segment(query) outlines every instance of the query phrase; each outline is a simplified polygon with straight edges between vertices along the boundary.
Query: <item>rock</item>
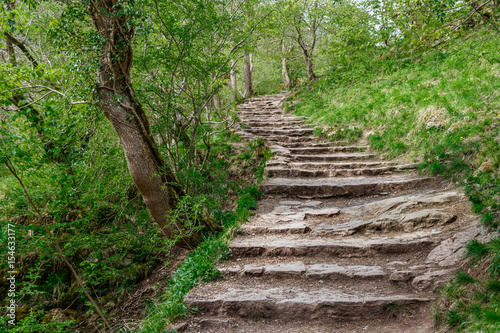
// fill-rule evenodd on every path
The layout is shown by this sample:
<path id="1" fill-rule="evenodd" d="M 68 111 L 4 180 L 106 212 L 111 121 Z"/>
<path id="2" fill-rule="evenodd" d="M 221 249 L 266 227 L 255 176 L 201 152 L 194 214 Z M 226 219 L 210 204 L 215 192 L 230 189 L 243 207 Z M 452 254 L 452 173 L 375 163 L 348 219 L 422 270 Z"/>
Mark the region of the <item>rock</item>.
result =
<path id="1" fill-rule="evenodd" d="M 166 330 L 168 330 L 176 332 L 184 332 L 189 326 L 187 322 L 183 322 L 179 323 L 171 324 L 167 325 Z"/>
<path id="2" fill-rule="evenodd" d="M 276 276 L 285 275 L 300 275 L 304 273 L 305 273 L 306 269 L 303 263 L 304 262 L 295 262 L 291 263 L 287 263 L 274 265 L 270 265 L 265 267 L 265 274 L 268 275 L 278 275 Z"/>
<path id="3" fill-rule="evenodd" d="M 485 232 L 483 226 L 474 226 L 466 230 L 458 233 L 444 241 L 430 252 L 425 263 L 432 264 L 437 264 L 443 267 L 453 266 L 463 259 L 463 256 L 465 252 L 464 245 L 477 236 L 481 234 L 481 232 Z"/>
<path id="4" fill-rule="evenodd" d="M 357 215 L 378 215 L 390 212 L 393 214 L 398 214 L 405 213 L 421 205 L 432 204 L 442 204 L 459 201 L 465 197 L 463 195 L 456 192 L 446 192 L 441 194 L 430 194 L 428 193 L 416 195 L 406 195 L 374 202 L 362 205 L 351 207 L 345 210 L 346 213 Z"/>
<path id="5" fill-rule="evenodd" d="M 431 277 L 426 275 L 421 275 L 423 276 L 418 276 L 413 279 L 412 284 L 413 287 L 420 290 L 424 290 L 428 288 L 432 285 L 433 281 L 433 277 L 432 279 Z"/>
<path id="6" fill-rule="evenodd" d="M 315 217 L 332 217 L 339 214 L 340 210 L 336 208 L 324 208 L 322 209 L 315 210 L 309 209 L 303 210 L 304 216 L 305 214 L 305 219 L 307 219 Z"/>
<path id="7" fill-rule="evenodd" d="M 236 275 L 241 272 L 241 267 L 239 266 L 231 266 L 233 267 L 228 267 L 218 268 L 218 269 L 222 275 Z"/>
<path id="8" fill-rule="evenodd" d="M 398 261 L 394 261 L 387 263 L 387 266 L 404 266 L 408 264 L 406 262 Z"/>
<path id="9" fill-rule="evenodd" d="M 408 269 L 412 271 L 418 272 L 421 271 L 425 271 L 428 267 L 425 265 L 417 265 L 415 266 L 410 266 Z"/>
<path id="10" fill-rule="evenodd" d="M 453 275 L 455 269 L 446 269 L 448 270 L 431 271 L 419 276 L 415 277 L 412 282 L 412 286 L 417 289 L 421 290 L 425 290 L 433 285 L 436 287 L 446 281 L 446 277 Z"/>
<path id="11" fill-rule="evenodd" d="M 303 204 L 302 202 L 298 201 L 282 201 L 281 200 L 280 205 L 287 206 L 298 206 Z"/>
<path id="12" fill-rule="evenodd" d="M 445 224 L 450 223 L 456 220 L 457 216 L 452 214 L 447 213 L 436 210 L 426 209 L 415 212 L 404 215 L 404 216 L 401 220 L 402 225 L 405 232 L 410 232 L 417 228 L 422 228 L 440 226 Z"/>
<path id="13" fill-rule="evenodd" d="M 384 277 L 385 273 L 383 269 L 379 266 L 364 266 L 360 265 L 354 266 L 342 266 L 334 264 L 315 264 L 307 266 L 307 272 L 306 276 L 310 277 L 319 278 L 330 278 L 339 277 L 343 276 L 351 278 L 375 278 Z"/>
<path id="14" fill-rule="evenodd" d="M 316 207 L 322 204 L 322 202 L 320 201 L 306 201 L 306 202 L 302 204 L 302 206 L 307 207 Z"/>
<path id="15" fill-rule="evenodd" d="M 396 271 L 391 274 L 389 278 L 390 281 L 398 282 L 402 282 L 410 280 L 410 279 L 416 275 L 416 273 L 408 270 L 409 271 Z"/>
<path id="16" fill-rule="evenodd" d="M 263 273 L 264 269 L 262 266 L 254 265 L 255 264 L 250 264 L 244 266 L 243 270 L 245 274 L 254 275 L 259 275 Z"/>
<path id="17" fill-rule="evenodd" d="M 273 211 L 272 213 L 275 214 L 279 215 L 284 214 L 289 214 L 293 213 L 292 208 L 289 206 L 277 206 Z"/>

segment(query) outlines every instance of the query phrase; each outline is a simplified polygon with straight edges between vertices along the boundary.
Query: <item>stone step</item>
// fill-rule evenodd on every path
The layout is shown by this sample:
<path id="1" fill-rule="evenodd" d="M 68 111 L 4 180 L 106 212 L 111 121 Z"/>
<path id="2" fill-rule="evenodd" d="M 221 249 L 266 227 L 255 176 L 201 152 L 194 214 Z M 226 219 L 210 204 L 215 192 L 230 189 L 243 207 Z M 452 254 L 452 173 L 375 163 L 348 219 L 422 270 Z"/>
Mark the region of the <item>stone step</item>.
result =
<path id="1" fill-rule="evenodd" d="M 274 128 L 288 126 L 305 126 L 305 125 L 304 121 L 300 120 L 296 120 L 286 121 L 284 120 L 280 122 L 255 121 L 251 121 L 251 122 L 247 121 L 240 123 L 245 125 L 246 126 L 253 127 Z"/>
<path id="2" fill-rule="evenodd" d="M 340 196 L 366 196 L 400 190 L 412 189 L 418 186 L 422 186 L 431 182 L 434 178 L 410 176 L 405 175 L 403 176 L 355 177 L 349 178 L 317 178 L 313 179 L 305 178 L 270 178 L 261 184 L 261 189 L 265 194 L 304 198 L 326 198 Z"/>
<path id="3" fill-rule="evenodd" d="M 291 155 L 292 161 L 300 161 L 322 162 L 345 161 L 353 161 L 368 160 L 373 159 L 378 156 L 374 154 L 362 153 L 351 153 L 349 154 L 332 154 L 328 155 L 324 154 L 322 155 L 308 155 L 304 154 L 298 155 Z"/>
<path id="4" fill-rule="evenodd" d="M 271 142 L 277 143 L 281 145 L 281 143 L 286 142 L 298 142 L 302 143 L 313 142 L 317 139 L 313 136 L 297 136 L 275 135 L 257 135 L 255 136 L 261 137 L 265 140 Z"/>
<path id="5" fill-rule="evenodd" d="M 280 145 L 284 142 L 299 142 L 303 143 L 314 142 L 316 139 L 312 136 L 297 136 L 275 135 L 262 135 L 250 133 L 246 131 L 241 130 L 234 133 L 239 135 L 242 139 L 249 140 L 255 139 L 257 138 L 261 138 L 265 141 L 270 145 L 276 144 Z"/>
<path id="6" fill-rule="evenodd" d="M 240 124 L 240 128 L 244 130 L 247 129 L 255 129 L 267 131 L 280 130 L 307 130 L 311 129 L 306 126 L 297 126 L 293 125 L 289 126 L 286 125 L 282 126 L 259 126 L 261 125 L 255 126 L 250 126 L 246 124 Z"/>
<path id="7" fill-rule="evenodd" d="M 422 237 L 414 240 L 399 239 L 380 240 L 360 237 L 356 238 L 342 238 L 322 237 L 306 235 L 255 235 L 251 237 L 239 237 L 230 243 L 230 248 L 234 257 L 243 256 L 306 256 L 327 255 L 330 257 L 364 257 L 391 254 L 411 253 L 420 250 L 427 250 L 433 245 L 433 241 Z"/>
<path id="8" fill-rule="evenodd" d="M 240 116 L 257 116 L 261 117 L 262 116 L 266 116 L 283 115 L 282 111 L 279 109 L 258 109 L 260 110 L 248 111 L 239 111 L 238 114 Z"/>
<path id="9" fill-rule="evenodd" d="M 371 235 L 376 234 L 386 234 L 392 232 L 405 232 L 410 233 L 427 228 L 432 229 L 440 228 L 445 225 L 456 221 L 458 216 L 435 210 L 423 210 L 410 214 L 402 215 L 398 216 L 392 215 L 383 216 L 379 218 L 370 220 L 354 220 L 344 223 L 339 224 L 325 223 L 316 226 L 315 231 L 320 234 L 335 235 L 341 235 L 343 236 L 357 234 Z"/>
<path id="10" fill-rule="evenodd" d="M 295 143 L 285 143 L 282 145 L 288 148 L 295 148 L 314 147 L 331 147 L 346 146 L 350 144 L 349 142 L 345 141 L 325 142 L 320 142 L 316 141 L 308 144 L 307 145 Z"/>
<path id="11" fill-rule="evenodd" d="M 338 169 L 316 170 L 299 169 L 295 168 L 275 167 L 266 168 L 267 174 L 271 177 L 300 177 L 304 178 L 317 177 L 342 177 L 365 176 L 374 176 L 408 171 L 410 168 L 406 166 L 399 166 L 391 166 L 375 168 L 347 169 Z"/>
<path id="12" fill-rule="evenodd" d="M 242 122 L 261 122 L 265 123 L 274 122 L 280 123 L 278 122 L 297 121 L 302 121 L 306 119 L 305 117 L 294 116 L 280 115 L 275 115 L 269 116 L 271 115 L 262 116 L 264 115 L 261 115 L 257 116 L 241 116 L 240 118 Z"/>
<path id="13" fill-rule="evenodd" d="M 215 316 L 205 316 L 202 318 L 196 318 L 187 322 L 182 322 L 171 327 L 178 329 L 178 332 L 189 333 L 252 333 L 256 332 L 261 333 L 354 333 L 358 332 L 379 333 L 435 333 L 434 320 L 431 316 L 431 312 L 428 305 L 419 304 L 412 306 L 403 306 L 405 307 L 393 306 L 388 308 L 385 313 L 377 318 L 365 319 L 361 318 L 354 321 L 346 322 L 342 320 L 338 320 L 334 322 L 324 322 L 316 319 L 312 320 L 308 319 L 304 320 L 298 319 L 288 318 L 284 320 L 263 318 L 238 318 Z"/>
<path id="14" fill-rule="evenodd" d="M 218 268 L 223 276 L 232 276 L 236 275 L 243 276 L 265 276 L 287 278 L 293 278 L 297 277 L 336 280 L 348 278 L 351 279 L 379 279 L 384 278 L 391 272 L 379 266 L 352 265 L 346 266 L 335 264 L 324 263 L 306 264 L 302 261 L 296 261 L 294 262 L 272 263 L 265 263 L 238 265 Z"/>
<path id="15" fill-rule="evenodd" d="M 363 152 L 368 150 L 369 146 L 333 146 L 331 147 L 302 147 L 298 148 L 292 147 L 287 147 L 292 153 L 297 155 L 301 154 L 305 155 L 312 154 L 316 155 L 317 154 L 329 154 L 339 152 Z"/>
<path id="16" fill-rule="evenodd" d="M 256 110 L 265 109 L 282 110 L 275 104 L 277 103 L 263 103 L 259 104 L 252 104 L 254 105 L 247 104 L 243 104 L 239 106 L 239 110 Z"/>
<path id="17" fill-rule="evenodd" d="M 284 136 L 303 136 L 312 134 L 313 130 L 311 129 L 288 129 L 266 128 L 246 128 L 245 131 L 256 135 L 267 136 L 273 135 Z"/>
<path id="18" fill-rule="evenodd" d="M 415 212 L 406 214 L 394 215 L 386 215 L 373 219 L 365 220 L 361 219 L 357 220 L 353 220 L 343 223 L 329 223 L 327 222 L 317 225 L 314 229 L 316 233 L 331 235 L 340 235 L 344 236 L 348 235 L 359 234 L 371 235 L 376 234 L 386 234 L 392 232 L 405 232 L 409 233 L 424 229 L 436 229 L 456 221 L 457 217 L 456 215 L 433 209 L 426 209 Z"/>
<path id="19" fill-rule="evenodd" d="M 380 168 L 394 166 L 398 165 L 394 162 L 382 162 L 378 161 L 374 162 L 366 162 L 354 161 L 352 162 L 293 162 L 289 163 L 289 168 L 295 168 L 303 170 L 321 170 L 342 169 L 340 170 L 349 169 L 357 169 Z M 408 164 L 409 169 L 413 169 L 414 167 L 418 167 L 418 164 L 414 164 L 412 165 Z"/>
<path id="20" fill-rule="evenodd" d="M 197 308 L 201 315 L 213 315 L 249 318 L 267 318 L 288 320 L 292 319 L 297 320 L 303 319 L 327 322 L 332 322 L 340 320 L 355 320 L 380 317 L 388 314 L 391 308 L 420 304 L 432 301 L 432 296 L 424 294 L 383 293 L 376 290 L 359 292 L 353 291 L 346 291 L 317 287 L 305 287 L 294 285 L 282 285 L 278 286 L 265 284 L 245 286 L 240 284 L 235 285 L 221 281 L 195 289 L 188 294 L 184 301 L 189 308 Z"/>

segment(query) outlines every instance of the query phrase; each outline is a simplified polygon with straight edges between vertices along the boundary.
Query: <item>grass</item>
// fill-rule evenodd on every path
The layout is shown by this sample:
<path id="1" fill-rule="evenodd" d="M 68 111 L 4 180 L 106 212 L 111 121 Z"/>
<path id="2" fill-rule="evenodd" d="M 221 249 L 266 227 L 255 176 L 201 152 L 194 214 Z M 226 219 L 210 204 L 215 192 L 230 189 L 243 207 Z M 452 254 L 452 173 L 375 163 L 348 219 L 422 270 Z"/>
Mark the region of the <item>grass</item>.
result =
<path id="1" fill-rule="evenodd" d="M 363 136 L 368 139 L 370 146 L 387 158 L 405 158 L 421 163 L 421 170 L 436 175 L 441 175 L 462 184 L 473 203 L 475 212 L 482 215 L 484 224 L 496 227 L 499 221 L 500 211 L 499 197 L 500 189 L 500 79 L 500 61 L 487 55 L 500 48 L 500 40 L 497 35 L 487 35 L 482 31 L 449 45 L 405 58 L 374 59 L 372 64 L 358 64 L 358 67 L 340 68 L 310 85 L 303 86 L 295 92 L 286 104 L 286 109 L 292 109 L 296 115 L 308 117 L 308 121 L 318 128 L 315 132 L 328 139 L 354 141 Z"/>
<path id="2" fill-rule="evenodd" d="M 371 148 L 386 158 L 399 158 L 421 163 L 419 171 L 448 178 L 463 187 L 471 202 L 474 213 L 481 214 L 483 224 L 493 229 L 498 229 L 500 221 L 500 62 L 496 55 L 500 45 L 500 36 L 483 29 L 439 47 L 399 59 L 397 54 L 373 59 L 371 63 L 360 63 L 348 68 L 340 68 L 312 83 L 295 90 L 285 105 L 286 110 L 293 110 L 296 116 L 305 116 L 316 127 L 315 134 L 322 135 L 325 139 L 353 141 L 361 137 L 366 138 Z M 447 326 L 448 331 L 471 332 L 500 332 L 500 238 L 493 238 L 488 244 L 472 241 L 467 246 L 470 272 L 458 272 L 454 279 L 441 290 L 439 306 L 435 309 L 436 324 Z M 344 128 L 359 129 L 354 135 L 337 134 Z"/>

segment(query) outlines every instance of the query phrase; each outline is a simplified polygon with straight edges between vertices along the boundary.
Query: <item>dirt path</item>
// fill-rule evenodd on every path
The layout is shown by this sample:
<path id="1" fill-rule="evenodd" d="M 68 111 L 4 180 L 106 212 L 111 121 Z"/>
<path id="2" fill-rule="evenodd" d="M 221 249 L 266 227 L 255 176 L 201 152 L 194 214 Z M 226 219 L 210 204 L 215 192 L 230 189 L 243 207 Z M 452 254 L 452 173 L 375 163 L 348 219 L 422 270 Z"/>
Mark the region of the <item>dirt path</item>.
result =
<path id="1" fill-rule="evenodd" d="M 436 296 L 433 290 L 455 272 L 463 254 L 463 245 L 473 237 L 484 238 L 485 233 L 470 210 L 470 204 L 462 192 L 451 184 L 438 179 L 415 174 L 416 166 L 383 160 L 369 150 L 368 146 L 318 142 L 301 118 L 284 115 L 280 107 L 283 94 L 250 99 L 240 106 L 241 128 L 239 132 L 244 138 L 262 137 L 276 154 L 267 164 L 268 179 L 261 185 L 265 195 L 256 214 L 243 227 L 231 244 L 233 260 L 220 266 L 223 280 L 196 287 L 185 299 L 186 305 L 200 309 L 194 318 L 177 326 L 179 331 L 194 332 L 433 332 L 433 319 L 430 311 Z"/>

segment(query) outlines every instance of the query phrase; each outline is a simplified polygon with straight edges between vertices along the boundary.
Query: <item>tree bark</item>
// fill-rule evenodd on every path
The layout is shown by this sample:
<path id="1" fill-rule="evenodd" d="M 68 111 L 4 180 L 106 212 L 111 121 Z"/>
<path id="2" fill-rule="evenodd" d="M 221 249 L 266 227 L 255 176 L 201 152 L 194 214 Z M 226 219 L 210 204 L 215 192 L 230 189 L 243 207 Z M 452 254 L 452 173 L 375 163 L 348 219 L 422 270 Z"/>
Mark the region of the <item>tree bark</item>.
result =
<path id="1" fill-rule="evenodd" d="M 172 171 L 166 164 L 160 155 L 155 144 L 146 115 L 140 103 L 137 99 L 129 77 L 133 58 L 132 45 L 134 30 L 129 23 L 122 6 L 123 2 L 118 0 L 95 0 L 90 3 L 89 11 L 97 31 L 104 39 L 99 60 L 99 67 L 97 76 L 99 105 L 119 136 L 125 155 L 129 172 L 151 215 L 167 238 L 182 237 L 178 245 L 192 245 L 195 237 L 179 235 L 179 230 L 185 230 L 178 223 L 174 225 L 170 224 L 170 212 L 175 208 L 179 198 L 183 194 Z"/>
<path id="2" fill-rule="evenodd" d="M 287 64 L 287 60 L 286 58 L 282 58 L 282 71 L 283 81 L 283 85 L 285 89 L 290 89 L 292 85 L 291 82 L 288 72 Z"/>
<path id="3" fill-rule="evenodd" d="M 232 100 L 234 103 L 237 99 L 237 93 L 238 95 L 237 88 L 237 80 L 235 68 L 237 61 L 238 60 L 233 60 L 233 62 L 230 73 L 230 87 L 232 90 Z"/>
<path id="4" fill-rule="evenodd" d="M 312 81 L 316 79 L 316 76 L 313 70 L 313 63 L 312 59 L 309 55 L 305 53 L 305 61 L 307 70 L 308 78 L 309 81 Z"/>
<path id="5" fill-rule="evenodd" d="M 221 107 L 221 100 L 220 95 L 218 92 L 214 94 L 213 99 L 214 106 L 216 109 L 220 109 Z"/>
<path id="6" fill-rule="evenodd" d="M 252 58 L 250 53 L 246 53 L 244 59 L 244 98 L 248 98 L 255 94 L 254 93 L 252 85 L 252 77 L 253 63 Z"/>

